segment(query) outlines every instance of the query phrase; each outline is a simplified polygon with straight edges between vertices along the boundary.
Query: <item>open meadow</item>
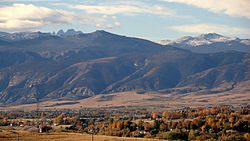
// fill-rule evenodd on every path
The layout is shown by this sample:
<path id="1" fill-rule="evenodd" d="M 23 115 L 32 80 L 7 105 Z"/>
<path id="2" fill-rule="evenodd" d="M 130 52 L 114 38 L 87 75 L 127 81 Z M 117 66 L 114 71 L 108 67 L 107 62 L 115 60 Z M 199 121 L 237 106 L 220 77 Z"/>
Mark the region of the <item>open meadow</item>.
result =
<path id="1" fill-rule="evenodd" d="M 123 107 L 127 109 L 136 108 L 136 107 L 141 108 L 143 107 L 149 110 L 154 111 L 155 109 L 162 110 L 170 110 L 181 109 L 185 107 L 189 107 L 194 108 L 203 107 L 203 108 L 207 107 L 223 105 L 230 105 L 238 107 L 242 105 L 247 105 L 250 101 L 250 93 L 248 92 L 231 91 L 226 93 L 212 94 L 191 93 L 187 94 L 171 94 L 151 93 L 139 94 L 133 91 L 130 92 L 114 93 L 113 94 L 99 95 L 84 99 L 80 100 L 64 101 L 66 100 L 58 101 L 47 101 L 39 103 L 40 110 L 70 109 L 91 108 L 99 109 L 100 108 L 112 108 Z M 36 110 L 36 103 L 31 104 L 13 105 L 4 106 L 0 107 L 0 111 L 9 110 L 25 110 L 27 111 Z"/>
<path id="2" fill-rule="evenodd" d="M 88 134 L 72 133 L 39 133 L 19 132 L 11 132 L 3 131 L 1 132 L 0 133 L 0 141 L 91 141 L 92 137 L 92 136 Z M 135 138 L 117 137 L 108 136 L 98 135 L 94 135 L 93 137 L 93 141 L 158 141 L 155 139 L 149 139 Z"/>

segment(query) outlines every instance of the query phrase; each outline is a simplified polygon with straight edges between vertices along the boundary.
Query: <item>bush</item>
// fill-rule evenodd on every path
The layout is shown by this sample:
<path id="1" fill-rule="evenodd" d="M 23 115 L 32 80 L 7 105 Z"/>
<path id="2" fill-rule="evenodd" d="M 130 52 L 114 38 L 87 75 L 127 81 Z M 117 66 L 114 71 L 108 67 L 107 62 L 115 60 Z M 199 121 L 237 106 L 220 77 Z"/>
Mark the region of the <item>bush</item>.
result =
<path id="1" fill-rule="evenodd" d="M 189 140 L 193 140 L 198 136 L 200 135 L 199 131 L 196 131 L 191 129 L 188 136 Z"/>
<path id="2" fill-rule="evenodd" d="M 217 141 L 217 140 L 212 138 L 211 139 L 207 139 L 204 141 Z"/>
<path id="3" fill-rule="evenodd" d="M 178 139 L 183 140 L 188 140 L 188 133 L 184 132 L 183 132 L 169 131 L 171 132 L 166 132 L 166 133 L 163 137 L 164 139 L 173 140 L 180 140 Z"/>
<path id="4" fill-rule="evenodd" d="M 228 137 L 227 137 L 223 140 L 226 141 L 246 141 L 246 139 L 242 136 L 230 136 Z"/>
<path id="5" fill-rule="evenodd" d="M 150 132 L 151 135 L 156 135 L 159 131 L 156 129 L 152 129 Z"/>

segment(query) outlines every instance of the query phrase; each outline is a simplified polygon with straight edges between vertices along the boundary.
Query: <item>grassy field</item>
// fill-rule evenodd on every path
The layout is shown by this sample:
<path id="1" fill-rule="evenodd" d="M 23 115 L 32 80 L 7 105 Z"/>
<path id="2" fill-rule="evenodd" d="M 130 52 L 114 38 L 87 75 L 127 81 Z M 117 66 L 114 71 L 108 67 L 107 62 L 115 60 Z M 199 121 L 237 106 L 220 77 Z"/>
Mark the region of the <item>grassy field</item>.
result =
<path id="1" fill-rule="evenodd" d="M 19 132 L 19 138 L 17 134 L 17 133 L 2 131 L 4 132 L 0 132 L 0 141 L 18 141 L 18 137 L 19 139 L 19 141 L 91 141 L 91 135 L 86 134 L 72 133 L 39 133 Z M 93 137 L 93 140 L 96 141 L 160 141 L 158 140 L 151 139 L 133 138 L 115 137 L 106 136 L 98 135 L 97 135 Z"/>
<path id="2" fill-rule="evenodd" d="M 250 102 L 250 92 L 239 93 L 238 91 L 229 93 L 211 94 L 197 94 L 193 93 L 187 94 L 164 94 L 154 93 L 138 94 L 134 92 L 128 92 L 118 93 L 103 95 L 99 95 L 92 97 L 80 100 L 72 101 L 48 101 L 40 103 L 40 109 L 77 109 L 81 107 L 92 108 L 100 108 L 107 107 L 105 108 L 122 106 L 129 107 L 155 107 L 160 108 L 158 107 L 164 108 L 164 110 L 168 109 L 172 110 L 175 109 L 179 109 L 185 107 L 205 107 L 210 105 L 214 106 L 219 105 L 231 105 L 236 106 L 248 103 Z M 14 110 L 16 109 L 33 110 L 36 108 L 36 104 L 23 104 L 23 105 L 0 107 L 0 110 Z"/>

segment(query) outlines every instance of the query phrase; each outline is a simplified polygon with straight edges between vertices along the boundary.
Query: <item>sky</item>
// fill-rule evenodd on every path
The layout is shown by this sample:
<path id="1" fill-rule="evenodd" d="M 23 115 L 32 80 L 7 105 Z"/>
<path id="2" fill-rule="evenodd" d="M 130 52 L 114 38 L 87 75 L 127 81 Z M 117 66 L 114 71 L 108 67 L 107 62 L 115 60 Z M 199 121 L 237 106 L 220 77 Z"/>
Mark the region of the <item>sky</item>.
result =
<path id="1" fill-rule="evenodd" d="M 46 32 L 56 32 L 60 29 L 66 30 L 74 28 L 72 29 L 80 30 L 85 33 L 93 32 L 96 30 L 105 30 L 112 33 L 135 37 L 145 38 L 150 40 L 173 39 L 179 38 L 183 36 L 196 36 L 207 33 L 217 33 L 225 36 L 245 38 L 250 38 L 250 0 L 0 0 L 0 31 L 7 32 L 39 31 Z"/>

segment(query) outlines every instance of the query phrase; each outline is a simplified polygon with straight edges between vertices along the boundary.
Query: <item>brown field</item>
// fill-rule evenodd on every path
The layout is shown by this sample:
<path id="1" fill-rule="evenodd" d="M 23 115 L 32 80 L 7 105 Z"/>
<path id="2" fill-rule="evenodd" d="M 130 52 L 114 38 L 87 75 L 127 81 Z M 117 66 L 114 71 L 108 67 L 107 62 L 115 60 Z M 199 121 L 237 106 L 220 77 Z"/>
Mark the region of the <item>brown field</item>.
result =
<path id="1" fill-rule="evenodd" d="M 91 135 L 86 134 L 74 133 L 36 133 L 22 132 L 18 132 L 19 134 L 19 141 L 91 141 Z M 134 138 L 116 137 L 106 136 L 100 135 L 97 135 L 93 136 L 94 141 L 159 141 L 159 138 L 158 140 L 154 139 L 150 139 Z M 15 133 L 8 131 L 3 131 L 1 132 L 0 133 L 0 141 L 16 141 L 18 140 L 18 136 L 17 133 Z"/>
<path id="2" fill-rule="evenodd" d="M 71 101 L 48 101 L 40 103 L 40 109 L 77 109 L 81 107 L 89 108 L 93 108 L 112 107 L 112 108 L 117 107 L 123 106 L 128 108 L 131 107 L 145 107 L 150 108 L 160 107 L 166 109 L 177 109 L 185 107 L 204 107 L 208 106 L 227 105 L 232 105 L 236 106 L 243 105 L 250 103 L 250 92 L 234 93 L 209 94 L 196 94 L 198 93 L 190 94 L 166 94 L 154 93 L 138 94 L 135 92 L 125 92 L 121 93 L 117 93 L 104 95 L 99 95 L 85 99 L 81 100 Z M 36 104 L 26 104 L 22 105 L 4 107 L 0 107 L 0 110 L 9 110 L 18 109 L 33 110 L 36 108 Z"/>

